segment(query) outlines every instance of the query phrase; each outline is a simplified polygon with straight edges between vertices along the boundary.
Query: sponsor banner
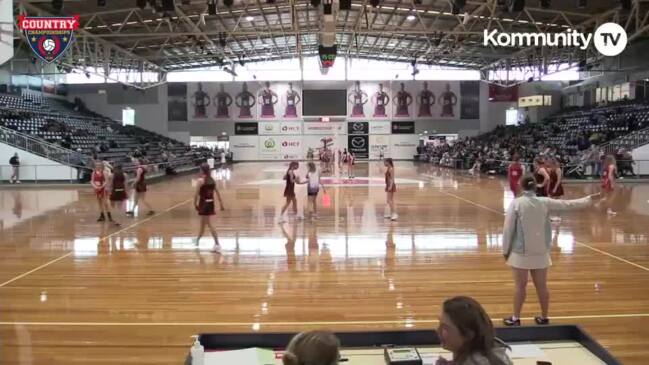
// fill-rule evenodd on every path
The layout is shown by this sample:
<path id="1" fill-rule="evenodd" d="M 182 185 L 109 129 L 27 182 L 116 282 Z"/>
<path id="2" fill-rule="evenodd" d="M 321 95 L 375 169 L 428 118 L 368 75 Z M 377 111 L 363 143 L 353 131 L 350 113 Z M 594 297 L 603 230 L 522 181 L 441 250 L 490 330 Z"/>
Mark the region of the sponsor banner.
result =
<path id="1" fill-rule="evenodd" d="M 407 135 L 394 135 L 394 134 L 390 136 L 390 148 L 389 157 L 396 159 L 413 159 L 413 156 L 417 153 L 416 148 L 419 143 L 419 139 L 418 135 L 409 134 Z"/>
<path id="2" fill-rule="evenodd" d="M 369 130 L 369 127 L 368 122 L 349 122 L 348 125 L 348 134 L 351 135 L 364 135 L 368 134 Z"/>
<path id="3" fill-rule="evenodd" d="M 408 122 L 392 122 L 391 126 L 392 132 L 392 134 L 414 134 L 415 132 L 415 124 L 412 120 Z"/>
<path id="4" fill-rule="evenodd" d="M 369 134 L 391 134 L 391 123 L 386 121 L 372 121 L 374 122 L 369 122 Z"/>
<path id="5" fill-rule="evenodd" d="M 254 122 L 251 122 L 247 123 L 243 122 L 241 123 L 235 123 L 235 135 L 257 135 L 258 133 L 258 123 Z"/>
<path id="6" fill-rule="evenodd" d="M 302 153 L 302 136 L 280 136 L 280 159 L 287 160 L 293 160 L 302 159 L 304 155 Z"/>
<path id="7" fill-rule="evenodd" d="M 236 161 L 240 161 L 259 160 L 259 137 L 255 136 L 232 136 L 230 139 L 230 149 L 233 154 L 233 159 Z"/>
<path id="8" fill-rule="evenodd" d="M 331 134 L 346 134 L 346 129 L 345 123 L 337 122 L 315 122 L 311 123 L 304 123 L 304 135 L 316 134 L 320 134 L 324 135 Z"/>
<path id="9" fill-rule="evenodd" d="M 259 136 L 259 153 L 260 159 L 266 160 L 271 159 L 279 159 L 281 147 L 280 149 L 280 140 L 278 136 Z"/>
<path id="10" fill-rule="evenodd" d="M 272 122 L 268 121 L 268 122 L 263 121 L 259 123 L 259 135 L 302 135 L 302 122 Z"/>
<path id="11" fill-rule="evenodd" d="M 276 135 L 280 134 L 280 123 L 278 122 L 259 122 L 259 135 Z"/>
<path id="12" fill-rule="evenodd" d="M 280 127 L 280 134 L 287 135 L 301 135 L 302 133 L 302 122 L 297 121 L 299 122 L 281 122 Z"/>
<path id="13" fill-rule="evenodd" d="M 302 151 L 302 136 L 259 136 L 259 154 L 261 159 L 266 160 L 292 160 L 301 159 L 303 154 Z"/>
<path id="14" fill-rule="evenodd" d="M 381 152 L 383 152 L 383 157 L 391 157 L 390 152 L 390 143 L 391 135 L 369 135 L 369 159 L 379 159 L 381 156 Z"/>
<path id="15" fill-rule="evenodd" d="M 354 154 L 357 159 L 367 159 L 369 156 L 369 142 L 368 135 L 348 135 L 348 150 Z"/>

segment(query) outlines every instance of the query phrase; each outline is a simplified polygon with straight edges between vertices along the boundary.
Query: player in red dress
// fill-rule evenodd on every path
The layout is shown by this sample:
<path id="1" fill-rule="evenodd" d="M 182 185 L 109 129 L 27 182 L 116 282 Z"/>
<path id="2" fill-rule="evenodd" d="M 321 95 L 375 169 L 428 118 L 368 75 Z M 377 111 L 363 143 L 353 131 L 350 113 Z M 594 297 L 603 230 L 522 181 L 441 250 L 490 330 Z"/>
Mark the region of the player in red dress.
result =
<path id="1" fill-rule="evenodd" d="M 549 171 L 550 182 L 549 180 L 547 195 L 552 198 L 557 199 L 564 195 L 564 190 L 562 184 L 563 171 L 559 162 L 556 158 L 551 158 L 550 157 L 547 170 Z"/>
<path id="2" fill-rule="evenodd" d="M 113 209 L 123 204 L 128 198 L 126 190 L 126 177 L 120 165 L 116 165 L 113 172 L 111 180 L 111 192 L 109 197 Z"/>
<path id="3" fill-rule="evenodd" d="M 610 208 L 613 205 L 615 196 L 615 180 L 617 172 L 616 161 L 614 155 L 607 155 L 604 160 L 604 164 L 602 176 L 602 192 L 605 197 L 605 203 L 608 207 L 607 210 L 607 214 L 612 216 L 618 214 Z"/>
<path id="4" fill-rule="evenodd" d="M 215 252 L 220 253 L 221 249 L 219 242 L 217 233 L 210 219 L 211 216 L 215 215 L 215 206 L 214 199 L 217 198 L 221 212 L 225 209 L 219 192 L 216 187 L 216 183 L 211 174 L 211 170 L 208 164 L 205 163 L 200 166 L 201 171 L 201 175 L 197 182 L 196 190 L 194 200 L 194 205 L 200 217 L 200 226 L 198 235 L 195 243 L 197 247 L 207 225 L 208 226 L 213 237 L 215 244 L 213 250 Z"/>
<path id="5" fill-rule="evenodd" d="M 508 177 L 509 185 L 511 190 L 514 194 L 514 196 L 518 196 L 520 190 L 520 186 L 519 182 L 523 174 L 523 167 L 520 162 L 520 158 L 518 154 L 514 154 L 512 160 L 513 161 L 510 165 L 508 169 Z"/>
<path id="6" fill-rule="evenodd" d="M 147 167 L 144 165 L 143 160 L 138 160 L 138 166 L 136 172 L 136 178 L 134 181 L 134 188 L 135 192 L 134 197 L 134 204 L 131 210 L 125 213 L 129 215 L 133 216 L 135 208 L 141 203 L 148 208 L 148 215 L 150 216 L 155 214 L 151 206 L 146 199 L 147 186 L 146 181 L 146 177 Z"/>
<path id="7" fill-rule="evenodd" d="M 354 172 L 355 156 L 350 150 L 347 156 L 348 176 L 353 179 L 355 176 Z"/>
<path id="8" fill-rule="evenodd" d="M 547 197 L 547 193 L 548 191 L 547 186 L 549 185 L 550 179 L 549 175 L 546 169 L 545 158 L 541 156 L 535 159 L 534 164 L 535 169 L 534 172 L 534 177 L 537 184 L 536 195 L 540 197 Z"/>
<path id="9" fill-rule="evenodd" d="M 91 179 L 91 184 L 95 193 L 98 205 L 100 212 L 100 216 L 97 221 L 101 222 L 105 221 L 107 216 L 109 221 L 116 225 L 120 225 L 117 222 L 113 221 L 110 210 L 107 200 L 107 191 L 106 186 L 108 182 L 108 178 L 104 171 L 104 164 L 99 161 L 95 163 L 95 168 L 92 174 Z"/>
<path id="10" fill-rule="evenodd" d="M 385 180 L 386 188 L 385 186 L 386 198 L 387 206 L 383 217 L 396 221 L 398 219 L 398 215 L 396 212 L 394 200 L 394 194 L 396 191 L 396 187 L 394 173 L 394 167 L 392 158 L 385 158 L 384 161 L 384 166 L 386 167 L 385 176 Z"/>
<path id="11" fill-rule="evenodd" d="M 295 170 L 299 169 L 299 162 L 293 161 L 289 163 L 288 169 L 284 177 L 286 184 L 284 194 L 286 201 L 284 205 L 281 210 L 280 216 L 279 223 L 285 223 L 287 220 L 285 213 L 288 208 L 291 203 L 293 213 L 297 215 L 297 203 L 295 191 L 295 184 L 301 184 L 299 177 L 295 175 Z"/>

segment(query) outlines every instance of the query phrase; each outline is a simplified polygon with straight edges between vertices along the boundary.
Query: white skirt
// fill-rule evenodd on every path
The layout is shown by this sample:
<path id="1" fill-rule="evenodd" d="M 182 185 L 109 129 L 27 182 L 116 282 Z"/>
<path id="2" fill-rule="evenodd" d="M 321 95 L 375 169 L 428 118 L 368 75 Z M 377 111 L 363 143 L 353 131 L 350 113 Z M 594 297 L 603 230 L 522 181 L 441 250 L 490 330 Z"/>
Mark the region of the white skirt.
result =
<path id="1" fill-rule="evenodd" d="M 537 269 L 546 269 L 553 264 L 552 263 L 549 253 L 543 254 L 538 254 L 530 255 L 520 254 L 512 252 L 507 260 L 507 264 L 515 268 L 532 270 Z"/>

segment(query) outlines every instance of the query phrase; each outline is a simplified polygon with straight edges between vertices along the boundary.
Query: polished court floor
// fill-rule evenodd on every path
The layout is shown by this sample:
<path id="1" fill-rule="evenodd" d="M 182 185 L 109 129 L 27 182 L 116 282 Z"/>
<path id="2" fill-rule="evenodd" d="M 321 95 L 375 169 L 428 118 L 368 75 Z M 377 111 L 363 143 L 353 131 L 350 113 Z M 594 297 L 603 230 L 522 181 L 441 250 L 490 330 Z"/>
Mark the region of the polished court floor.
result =
<path id="1" fill-rule="evenodd" d="M 327 328 L 338 330 L 361 330 L 435 327 L 443 299 L 460 294 L 477 298 L 496 322 L 511 313 L 512 279 L 500 251 L 504 207 L 513 199 L 504 181 L 400 161 L 396 166 L 399 221 L 390 223 L 383 218 L 384 200 L 382 167 L 377 163 L 358 163 L 354 182 L 335 176 L 326 178 L 327 194 L 319 196 L 320 218 L 314 223 L 292 219 L 286 225 L 277 224 L 283 189 L 285 163 L 242 163 L 216 174 L 227 210 L 214 218 L 224 250 L 222 256 L 209 252 L 213 242 L 208 235 L 197 250 L 193 242 L 199 223 L 192 205 L 192 176 L 182 176 L 150 186 L 149 199 L 158 213 L 151 217 L 126 218 L 122 212 L 113 213 L 122 224 L 121 228 L 98 224 L 94 197 L 89 189 L 0 188 L 0 364 L 181 364 L 190 346 L 190 335 L 201 332 L 226 332 L 279 331 Z M 614 203 L 619 214 L 612 218 L 596 208 L 564 214 L 554 233 L 553 266 L 550 271 L 551 315 L 554 323 L 580 324 L 625 364 L 643 365 L 649 363 L 649 185 L 628 184 L 619 191 Z M 524 323 L 530 326 L 539 310 L 531 285 L 524 311 Z M 570 198 L 597 191 L 597 184 L 574 184 L 565 187 Z M 305 187 L 297 189 L 301 204 L 305 203 Z"/>

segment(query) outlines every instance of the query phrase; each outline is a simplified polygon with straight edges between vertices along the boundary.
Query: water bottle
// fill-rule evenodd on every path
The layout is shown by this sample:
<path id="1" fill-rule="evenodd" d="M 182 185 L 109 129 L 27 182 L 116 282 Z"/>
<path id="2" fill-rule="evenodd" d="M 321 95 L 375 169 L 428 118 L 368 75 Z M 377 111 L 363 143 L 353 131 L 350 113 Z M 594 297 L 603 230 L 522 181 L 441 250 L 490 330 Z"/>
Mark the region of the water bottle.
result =
<path id="1" fill-rule="evenodd" d="M 190 355 L 191 353 L 191 364 L 194 365 L 204 365 L 204 348 L 200 343 L 198 334 L 191 337 L 194 338 L 194 342 L 191 348 Z"/>

